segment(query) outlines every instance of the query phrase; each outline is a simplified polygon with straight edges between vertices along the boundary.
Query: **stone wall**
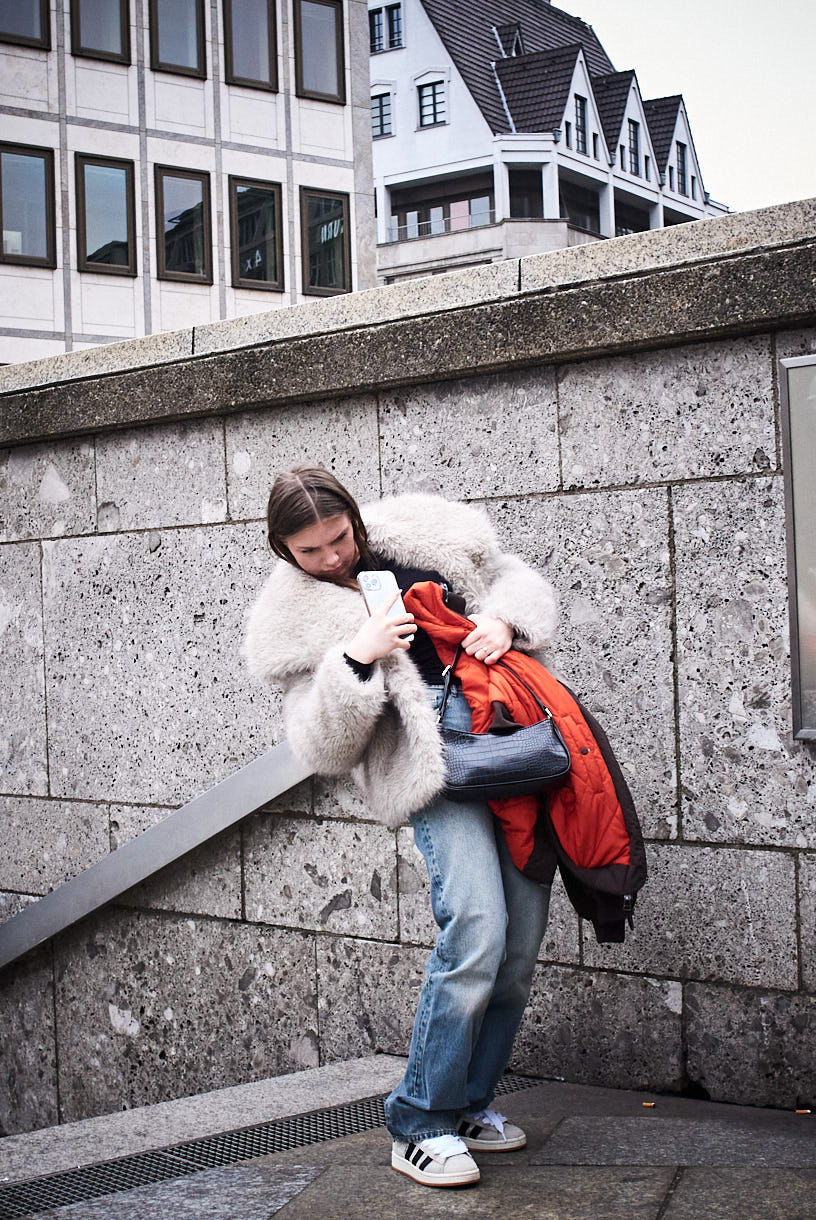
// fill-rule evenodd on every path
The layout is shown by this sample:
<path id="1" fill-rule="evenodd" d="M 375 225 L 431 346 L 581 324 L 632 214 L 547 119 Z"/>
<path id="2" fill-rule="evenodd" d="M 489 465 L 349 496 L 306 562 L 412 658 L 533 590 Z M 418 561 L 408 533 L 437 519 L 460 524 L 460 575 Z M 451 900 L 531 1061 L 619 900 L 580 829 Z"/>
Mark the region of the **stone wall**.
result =
<path id="1" fill-rule="evenodd" d="M 268 567 L 262 519 L 271 471 L 307 456 L 332 468 L 363 500 L 406 489 L 430 489 L 485 504 L 504 543 L 547 573 L 560 594 L 563 626 L 551 660 L 606 724 L 635 794 L 649 845 L 651 876 L 625 946 L 599 946 L 556 887 L 551 921 L 514 1059 L 516 1070 L 608 1085 L 705 1092 L 720 1100 L 787 1106 L 816 1098 L 816 758 L 791 736 L 777 358 L 816 351 L 816 207 L 812 202 L 625 238 L 251 318 L 0 370 L 0 616 L 6 723 L 0 743 L 1 907 L 7 917 L 257 755 L 281 733 L 277 699 L 247 681 L 240 653 L 244 614 Z M 314 779 L 17 964 L 0 979 L 4 1037 L 0 1119 L 15 1132 L 381 1050 L 404 1053 L 432 931 L 422 862 L 407 831 L 379 827 L 349 787 Z"/>

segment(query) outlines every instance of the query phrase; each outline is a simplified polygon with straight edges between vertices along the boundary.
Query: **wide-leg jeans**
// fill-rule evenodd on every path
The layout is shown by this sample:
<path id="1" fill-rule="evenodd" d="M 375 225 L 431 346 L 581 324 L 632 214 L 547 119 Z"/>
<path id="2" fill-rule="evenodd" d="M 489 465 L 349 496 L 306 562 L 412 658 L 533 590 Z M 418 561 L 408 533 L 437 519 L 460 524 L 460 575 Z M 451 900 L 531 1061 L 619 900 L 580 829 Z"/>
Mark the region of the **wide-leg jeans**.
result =
<path id="1" fill-rule="evenodd" d="M 415 1141 L 455 1132 L 463 1113 L 477 1111 L 491 1104 L 498 1079 L 507 1064 L 529 992 L 536 958 L 546 927 L 551 887 L 526 879 L 511 861 L 502 832 L 486 803 L 455 803 L 440 797 L 412 816 L 415 843 L 424 856 L 430 881 L 431 905 L 439 930 L 419 999 L 405 1076 L 386 1101 L 387 1127 L 394 1138 Z M 453 687 L 443 719 L 446 726 L 468 731 L 472 713 L 458 685 Z M 441 700 L 441 687 L 428 687 L 437 708 Z"/>

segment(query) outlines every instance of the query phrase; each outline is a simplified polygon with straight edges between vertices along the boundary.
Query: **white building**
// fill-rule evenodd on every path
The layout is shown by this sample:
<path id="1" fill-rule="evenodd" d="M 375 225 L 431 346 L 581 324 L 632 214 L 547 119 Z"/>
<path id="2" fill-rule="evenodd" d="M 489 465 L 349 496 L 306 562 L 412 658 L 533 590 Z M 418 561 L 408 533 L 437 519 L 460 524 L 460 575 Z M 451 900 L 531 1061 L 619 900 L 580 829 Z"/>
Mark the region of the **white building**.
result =
<path id="1" fill-rule="evenodd" d="M 374 284 L 374 262 L 365 0 L 16 0 L 0 4 L 0 362 L 26 360 L 101 343 L 218 320 Z"/>
<path id="2" fill-rule="evenodd" d="M 372 126 L 378 221 L 378 272 L 381 283 L 723 214 L 728 209 L 711 201 L 705 190 L 683 101 L 681 96 L 643 101 L 634 71 L 616 72 L 590 25 L 542 0 L 429 0 L 369 1 Z"/>

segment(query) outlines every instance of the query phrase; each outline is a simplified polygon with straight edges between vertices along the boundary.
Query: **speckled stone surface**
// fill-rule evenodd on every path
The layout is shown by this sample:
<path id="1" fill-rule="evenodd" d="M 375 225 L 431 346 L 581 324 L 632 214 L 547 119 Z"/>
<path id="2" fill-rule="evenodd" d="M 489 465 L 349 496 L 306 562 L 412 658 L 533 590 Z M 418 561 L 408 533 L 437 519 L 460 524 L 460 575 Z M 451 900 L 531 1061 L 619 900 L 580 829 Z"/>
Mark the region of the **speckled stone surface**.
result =
<path id="1" fill-rule="evenodd" d="M 0 452 L 0 542 L 85 533 L 92 531 L 95 525 L 94 448 L 87 440 L 60 442 L 46 446 L 22 446 Z"/>
<path id="2" fill-rule="evenodd" d="M 521 291 L 596 278 L 642 272 L 652 268 L 702 260 L 717 255 L 768 247 L 810 236 L 816 225 L 816 200 L 812 199 L 753 211 L 734 214 L 574 247 L 543 255 L 533 255 L 521 259 Z"/>
<path id="3" fill-rule="evenodd" d="M 176 804 L 192 797 L 263 752 L 276 733 L 275 700 L 250 684 L 240 652 L 245 612 L 268 564 L 252 526 L 214 526 L 198 529 L 153 531 L 44 544 L 46 640 L 49 693 L 49 738 L 52 788 L 61 795 L 140 803 Z"/>
<path id="4" fill-rule="evenodd" d="M 3 718 L 0 724 L 0 790 L 10 794 L 38 795 L 47 792 L 46 708 L 43 669 L 43 634 L 40 559 L 40 547 L 32 542 L 0 547 L 0 686 L 3 692 Z"/>
<path id="5" fill-rule="evenodd" d="M 33 894 L 43 894 L 102 858 L 109 853 L 108 813 L 106 807 L 86 803 L 16 797 L 0 797 L 0 820 L 3 848 L 0 854 L 0 888 Z"/>
<path id="6" fill-rule="evenodd" d="M 205 919 L 182 918 L 135 911 L 112 910 L 64 935 L 56 949 L 61 1121 L 158 1101 L 318 1064 L 314 941 L 309 935 Z"/>
<path id="7" fill-rule="evenodd" d="M 567 366 L 561 370 L 559 381 L 559 419 L 564 485 L 569 488 L 627 484 L 765 470 L 776 463 L 770 339 L 761 336 L 676 348 Z"/>
<path id="8" fill-rule="evenodd" d="M 813 1214 L 813 1200 L 816 1193 L 816 1171 L 804 1169 L 769 1170 L 765 1169 L 689 1168 L 684 1171 L 665 1213 L 665 1220 L 699 1220 L 703 1215 L 708 1220 L 743 1220 L 759 1216 L 763 1220 L 808 1220 Z"/>
<path id="9" fill-rule="evenodd" d="M 538 369 L 456 381 L 427 384 L 379 394 L 383 492 L 432 491 L 455 498 L 527 493 L 555 488 L 558 484 L 558 450 L 555 377 L 553 369 Z"/>
<path id="10" fill-rule="evenodd" d="M 686 837 L 706 840 L 809 847 L 816 839 L 816 755 L 807 745 L 792 741 L 786 600 L 784 507 L 781 477 L 685 486 L 673 491 L 677 584 L 678 671 L 683 782 L 683 826 Z"/>
<path id="11" fill-rule="evenodd" d="M 804 987 L 816 993 L 816 854 L 801 853 L 798 862 L 798 889 L 801 926 L 802 966 L 802 978 Z"/>
<path id="12" fill-rule="evenodd" d="M 325 332 L 371 326 L 396 318 L 440 312 L 476 303 L 498 299 L 516 291 L 518 283 L 518 259 L 420 279 L 370 290 L 312 301 L 295 306 L 195 328 L 195 348 L 197 355 L 236 347 Z"/>
<path id="13" fill-rule="evenodd" d="M 376 816 L 363 799 L 356 786 L 349 780 L 314 776 L 314 812 L 322 817 L 341 817 L 372 821 L 376 820 Z"/>
<path id="14" fill-rule="evenodd" d="M 233 416 L 226 421 L 226 453 L 230 514 L 233 519 L 265 519 L 268 496 L 275 474 L 302 463 L 324 466 L 349 488 L 360 503 L 379 497 L 379 462 L 376 399 L 370 396 L 301 404 Z"/>
<path id="15" fill-rule="evenodd" d="M 50 948 L 45 948 L 27 956 L 4 970 L 0 979 L 0 1028 L 2 1032 L 2 1069 L 0 1073 L 0 1136 L 58 1123 L 57 1056 L 56 1052 L 53 975 Z M 28 903 L 22 896 L 10 895 L 2 904 L 4 917 L 9 918 Z"/>
<path id="16" fill-rule="evenodd" d="M 111 344 L 96 345 L 91 348 L 57 355 L 52 357 L 10 365 L 0 369 L 0 393 L 56 382 L 92 377 L 119 370 L 184 359 L 192 353 L 192 329 L 181 331 L 167 332 Z"/>
<path id="17" fill-rule="evenodd" d="M 681 1033 L 682 992 L 680 982 L 610 973 L 591 973 L 557 965 L 538 966 L 530 997 L 515 1044 L 510 1068 L 536 1075 L 602 1085 L 614 1080 L 617 1087 L 677 1090 L 682 1084 Z"/>
<path id="18" fill-rule="evenodd" d="M 427 950 L 361 940 L 337 938 L 318 938 L 317 949 L 321 1052 L 323 1060 L 344 1059 L 379 1051 L 394 1054 L 407 1054 L 416 1007 L 423 980 L 428 954 Z"/>
<path id="19" fill-rule="evenodd" d="M 668 543 L 668 516 L 665 490 L 642 490 L 493 503 L 487 506 L 503 544 L 542 571 L 553 582 L 560 607 L 560 622 L 555 643 L 544 660 L 598 718 L 608 735 L 634 796 L 645 834 L 658 838 L 674 837 L 677 829 L 674 745 L 671 615 L 672 581 Z"/>
<path id="20" fill-rule="evenodd" d="M 131 429 L 101 436 L 96 441 L 97 514 L 99 532 L 218 522 L 226 518 L 226 487 L 223 428 L 221 421 L 208 420 L 195 423 Z"/>
<path id="21" fill-rule="evenodd" d="M 397 937 L 397 900 L 395 834 L 383 826 L 265 815 L 252 818 L 246 828 L 244 863 L 245 908 L 247 920 L 385 940 Z"/>
<path id="22" fill-rule="evenodd" d="M 748 1105 L 771 1105 L 791 1109 L 801 1106 L 816 1108 L 816 1060 L 812 1051 L 816 1041 L 816 997 L 782 992 L 762 992 L 690 982 L 685 993 L 689 1077 L 718 1099 Z"/>
<path id="23" fill-rule="evenodd" d="M 429 947 L 434 944 L 438 930 L 430 905 L 430 889 L 425 861 L 413 842 L 413 832 L 409 826 L 398 831 L 399 898 L 400 936 L 402 943 L 411 943 Z M 539 955 L 540 960 L 552 960 L 577 964 L 579 957 L 578 919 L 569 903 L 557 873 L 552 888 L 547 931 Z"/>
<path id="24" fill-rule="evenodd" d="M 310 1184 L 322 1171 L 316 1166 L 239 1165 L 207 1170 L 179 1179 L 136 1188 L 121 1193 L 38 1213 L 39 1219 L 68 1220 L 166 1220 L 170 1215 L 176 1220 L 268 1220 Z"/>
<path id="25" fill-rule="evenodd" d="M 236 827 L 216 837 L 161 871 L 148 881 L 126 892 L 121 900 L 124 905 L 234 919 L 240 919 L 242 913 L 241 828 Z M 116 849 L 171 814 L 173 810 L 154 807 L 114 805 L 110 807 L 110 831 L 111 851 Z"/>
<path id="26" fill-rule="evenodd" d="M 808 355 L 816 353 L 816 326 L 798 329 L 780 331 L 775 336 L 776 355 L 778 359 Z"/>
<path id="27" fill-rule="evenodd" d="M 598 945 L 591 926 L 584 923 L 584 965 L 687 978 L 714 979 L 756 987 L 798 988 L 795 870 L 794 857 L 779 852 L 734 850 L 683 845 L 651 845 L 647 852 L 650 879 L 638 899 L 634 933 L 628 933 L 625 945 Z"/>
<path id="28" fill-rule="evenodd" d="M 816 1166 L 816 1142 L 810 1129 L 804 1125 L 796 1133 L 787 1126 L 776 1132 L 738 1120 L 736 1116 L 728 1118 L 695 1119 L 664 1116 L 659 1110 L 636 1117 L 568 1117 L 547 1142 L 543 1150 L 532 1158 L 532 1163 L 614 1165 L 640 1164 L 790 1167 Z"/>

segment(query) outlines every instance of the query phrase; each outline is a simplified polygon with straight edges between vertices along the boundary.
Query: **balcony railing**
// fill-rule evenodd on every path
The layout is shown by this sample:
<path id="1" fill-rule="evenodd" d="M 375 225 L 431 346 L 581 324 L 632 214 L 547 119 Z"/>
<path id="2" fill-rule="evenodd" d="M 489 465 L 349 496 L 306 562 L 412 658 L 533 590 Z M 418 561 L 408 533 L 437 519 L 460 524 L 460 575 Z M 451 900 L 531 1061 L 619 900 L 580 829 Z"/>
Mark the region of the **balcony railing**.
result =
<path id="1" fill-rule="evenodd" d="M 495 210 L 484 210 L 465 217 L 445 217 L 419 221 L 412 224 L 400 225 L 394 217 L 389 224 L 387 240 L 389 243 L 401 241 L 415 240 L 432 236 L 439 236 L 449 233 L 490 225 L 496 222 Z"/>

